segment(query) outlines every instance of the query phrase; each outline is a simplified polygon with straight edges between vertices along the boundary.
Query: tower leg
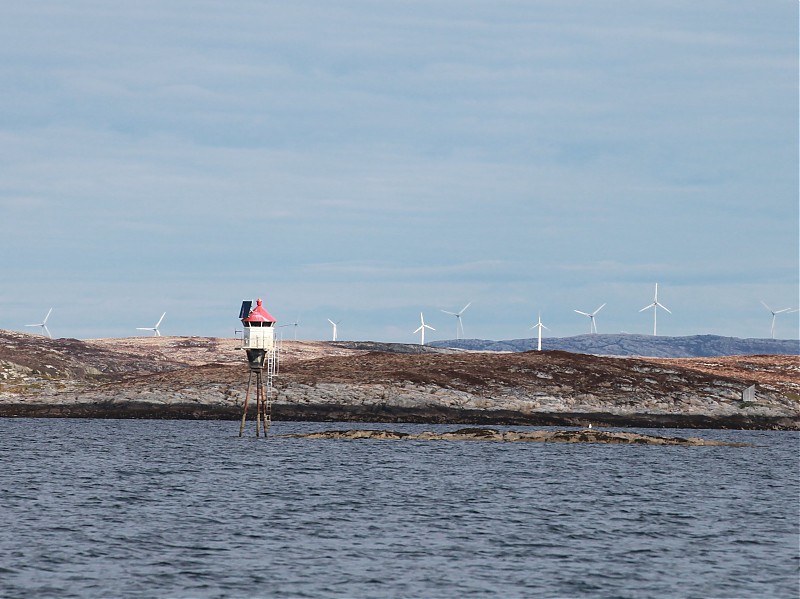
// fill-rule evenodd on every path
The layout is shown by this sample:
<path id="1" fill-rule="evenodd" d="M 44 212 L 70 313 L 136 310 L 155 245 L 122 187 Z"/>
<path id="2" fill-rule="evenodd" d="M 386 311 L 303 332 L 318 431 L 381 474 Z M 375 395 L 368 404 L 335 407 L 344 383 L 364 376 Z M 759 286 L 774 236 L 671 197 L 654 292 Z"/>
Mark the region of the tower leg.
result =
<path id="1" fill-rule="evenodd" d="M 240 427 L 239 436 L 242 437 L 245 424 L 247 412 L 248 403 L 251 389 L 252 377 L 252 372 L 250 372 L 248 380 L 248 386 L 244 403 L 243 412 Z"/>
<path id="2" fill-rule="evenodd" d="M 269 427 L 267 399 L 264 383 L 263 377 L 262 375 L 261 382 L 261 391 L 262 401 L 263 431 L 266 439 Z"/>
<path id="3" fill-rule="evenodd" d="M 256 401 L 257 405 L 256 428 L 256 436 L 259 437 L 260 435 L 261 421 L 262 412 L 263 408 L 261 396 L 261 372 L 257 370 L 256 375 Z"/>

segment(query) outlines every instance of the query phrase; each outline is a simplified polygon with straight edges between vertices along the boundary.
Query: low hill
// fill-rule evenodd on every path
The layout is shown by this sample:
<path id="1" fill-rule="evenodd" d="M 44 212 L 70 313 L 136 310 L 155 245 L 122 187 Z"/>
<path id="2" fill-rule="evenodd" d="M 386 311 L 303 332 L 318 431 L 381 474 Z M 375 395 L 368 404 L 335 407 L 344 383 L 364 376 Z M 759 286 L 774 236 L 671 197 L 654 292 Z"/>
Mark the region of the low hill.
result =
<path id="1" fill-rule="evenodd" d="M 561 338 L 542 338 L 542 350 L 557 350 L 575 353 L 616 356 L 631 356 L 673 358 L 710 357 L 748 355 L 800 355 L 800 340 L 745 339 L 712 335 L 701 335 L 677 337 L 622 334 L 591 334 Z M 538 340 L 534 338 L 521 339 L 498 341 L 475 339 L 432 341 L 429 346 L 441 348 L 452 348 L 473 351 L 518 352 L 536 350 Z"/>
<path id="2" fill-rule="evenodd" d="M 685 359 L 606 357 L 559 351 L 527 352 L 472 352 L 422 348 L 418 345 L 338 343 L 311 341 L 284 341 L 280 371 L 275 380 L 273 413 L 276 419 L 494 424 L 646 426 L 797 429 L 800 425 L 800 361 L 794 356 L 750 356 Z M 0 417 L 240 418 L 249 376 L 245 359 L 235 340 L 197 337 L 149 337 L 79 341 L 0 331 Z M 755 396 L 743 392 L 753 385 Z"/>

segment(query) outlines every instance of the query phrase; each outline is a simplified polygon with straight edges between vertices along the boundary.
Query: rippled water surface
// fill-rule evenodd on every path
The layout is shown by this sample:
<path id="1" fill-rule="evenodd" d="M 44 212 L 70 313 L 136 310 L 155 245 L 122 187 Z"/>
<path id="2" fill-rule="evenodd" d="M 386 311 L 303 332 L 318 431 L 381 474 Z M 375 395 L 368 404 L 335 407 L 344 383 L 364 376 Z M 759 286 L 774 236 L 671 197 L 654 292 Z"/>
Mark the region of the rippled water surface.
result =
<path id="1" fill-rule="evenodd" d="M 622 597 L 798 597 L 798 499 L 798 434 L 786 432 L 651 430 L 652 434 L 699 436 L 755 443 L 755 447 L 681 447 L 468 442 L 348 441 L 238 438 L 236 422 L 0 419 L 0 597 Z M 337 428 L 387 428 L 412 432 L 458 428 L 426 425 L 365 425 L 277 422 L 271 430 L 275 434 Z"/>

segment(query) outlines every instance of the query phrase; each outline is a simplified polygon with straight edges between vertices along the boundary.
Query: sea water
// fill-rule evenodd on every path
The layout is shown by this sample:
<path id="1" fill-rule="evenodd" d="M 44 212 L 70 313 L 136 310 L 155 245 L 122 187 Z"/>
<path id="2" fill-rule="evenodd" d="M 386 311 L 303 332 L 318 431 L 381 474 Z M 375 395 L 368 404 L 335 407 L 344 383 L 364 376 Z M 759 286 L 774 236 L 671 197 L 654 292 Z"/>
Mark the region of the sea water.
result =
<path id="1" fill-rule="evenodd" d="M 798 432 L 638 430 L 650 434 L 693 436 L 751 443 L 753 447 L 696 447 L 434 441 L 286 439 L 276 435 L 342 428 L 386 428 L 409 432 L 453 430 L 458 426 L 275 422 L 269 440 L 255 438 L 253 422 L 239 439 L 237 422 L 32 419 L 0 419 L 0 597 L 19 597 L 699 597 L 798 598 L 799 530 Z"/>

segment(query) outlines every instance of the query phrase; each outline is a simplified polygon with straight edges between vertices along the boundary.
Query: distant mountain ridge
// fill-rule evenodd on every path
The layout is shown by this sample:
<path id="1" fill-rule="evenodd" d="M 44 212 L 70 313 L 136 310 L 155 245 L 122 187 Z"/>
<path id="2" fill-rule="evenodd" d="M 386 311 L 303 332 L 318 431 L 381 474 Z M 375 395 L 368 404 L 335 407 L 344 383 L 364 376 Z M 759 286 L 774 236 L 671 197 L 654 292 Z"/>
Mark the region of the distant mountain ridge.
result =
<path id="1" fill-rule="evenodd" d="M 542 338 L 542 350 L 560 350 L 575 353 L 614 356 L 635 356 L 669 358 L 711 357 L 746 355 L 800 355 L 800 340 L 745 339 L 712 335 L 700 335 L 677 337 L 624 334 L 589 334 L 577 336 L 558 338 Z M 535 350 L 537 346 L 537 338 L 495 341 L 491 340 L 470 339 L 431 341 L 428 346 L 476 351 L 517 352 Z"/>

